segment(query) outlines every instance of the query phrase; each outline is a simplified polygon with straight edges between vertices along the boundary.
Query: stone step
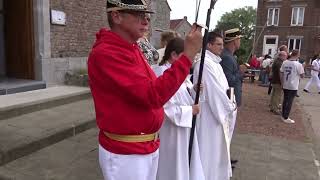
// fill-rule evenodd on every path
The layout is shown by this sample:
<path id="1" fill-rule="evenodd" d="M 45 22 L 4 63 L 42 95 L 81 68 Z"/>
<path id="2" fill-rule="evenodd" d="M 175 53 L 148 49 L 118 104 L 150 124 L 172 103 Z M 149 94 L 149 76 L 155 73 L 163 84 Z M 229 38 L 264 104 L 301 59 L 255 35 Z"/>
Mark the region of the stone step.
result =
<path id="1" fill-rule="evenodd" d="M 46 83 L 43 81 L 31 80 L 23 79 L 5 78 L 6 79 L 0 78 L 0 95 L 11 94 L 29 91 L 35 90 L 42 89 L 46 88 Z"/>
<path id="2" fill-rule="evenodd" d="M 64 140 L 60 142 L 23 157 L 9 163 L 0 167 L 0 179 L 7 180 L 73 180 L 94 180 L 103 179 L 98 162 L 98 146 L 97 137 L 98 131 L 95 127 L 82 133 Z"/>
<path id="3" fill-rule="evenodd" d="M 0 89 L 0 95 L 5 95 L 6 94 L 6 90 L 1 88 Z"/>
<path id="4" fill-rule="evenodd" d="M 5 95 L 0 96 L 0 120 L 2 120 L 37 111 L 57 106 L 73 102 L 84 99 L 87 99 L 91 97 L 91 94 L 89 88 L 70 86 L 57 86 L 55 87 L 51 87 L 44 89 L 37 90 L 19 93 L 15 94 Z"/>
<path id="5" fill-rule="evenodd" d="M 95 126 L 95 113 L 92 98 L 89 98 L 62 105 L 36 111 L 31 113 L 25 114 L 7 119 L 0 122 L 0 165 L 4 164 L 53 144 L 84 131 Z"/>

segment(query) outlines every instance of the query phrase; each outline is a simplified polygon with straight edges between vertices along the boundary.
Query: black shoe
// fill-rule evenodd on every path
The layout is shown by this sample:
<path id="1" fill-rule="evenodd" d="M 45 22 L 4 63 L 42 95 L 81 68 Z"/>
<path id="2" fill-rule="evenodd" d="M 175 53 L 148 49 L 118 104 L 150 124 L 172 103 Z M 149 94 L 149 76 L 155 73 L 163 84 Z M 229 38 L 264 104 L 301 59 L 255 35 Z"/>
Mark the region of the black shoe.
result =
<path id="1" fill-rule="evenodd" d="M 235 168 L 235 166 L 232 166 L 232 172 Z"/>
<path id="2" fill-rule="evenodd" d="M 272 91 L 272 87 L 273 88 L 270 82 L 268 89 L 268 95 L 270 95 Z"/>
<path id="3" fill-rule="evenodd" d="M 301 97 L 297 94 L 295 96 L 297 97 Z"/>
<path id="4" fill-rule="evenodd" d="M 304 92 L 309 93 L 311 92 L 305 89 L 303 89 Z M 320 92 L 319 91 L 319 93 L 320 93 Z"/>
<path id="5" fill-rule="evenodd" d="M 231 164 L 235 164 L 239 161 L 235 159 L 231 159 Z"/>

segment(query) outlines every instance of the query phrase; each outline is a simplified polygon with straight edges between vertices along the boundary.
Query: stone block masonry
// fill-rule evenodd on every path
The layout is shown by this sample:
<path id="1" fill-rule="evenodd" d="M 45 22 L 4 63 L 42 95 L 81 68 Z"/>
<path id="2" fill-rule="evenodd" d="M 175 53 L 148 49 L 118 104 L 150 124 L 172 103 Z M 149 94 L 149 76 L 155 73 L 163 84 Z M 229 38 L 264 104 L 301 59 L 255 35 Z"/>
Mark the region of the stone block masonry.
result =
<path id="1" fill-rule="evenodd" d="M 50 0 L 50 9 L 55 10 L 62 11 L 66 13 L 66 25 L 64 26 L 51 24 L 50 28 L 51 34 L 51 54 L 52 58 L 79 57 L 87 57 L 90 50 L 95 39 L 95 35 L 98 30 L 103 27 L 107 27 L 106 4 L 105 0 L 63 0 Z"/>

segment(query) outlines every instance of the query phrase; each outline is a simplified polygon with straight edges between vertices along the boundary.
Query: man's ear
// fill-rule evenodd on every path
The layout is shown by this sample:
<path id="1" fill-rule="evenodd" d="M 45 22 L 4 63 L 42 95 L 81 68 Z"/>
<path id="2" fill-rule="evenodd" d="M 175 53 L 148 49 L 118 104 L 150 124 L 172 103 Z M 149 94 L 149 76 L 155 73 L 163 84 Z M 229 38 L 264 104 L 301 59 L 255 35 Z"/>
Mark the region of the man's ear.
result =
<path id="1" fill-rule="evenodd" d="M 113 11 L 112 13 L 111 11 L 111 15 L 112 21 L 116 24 L 120 24 L 122 20 L 122 18 L 121 14 L 117 11 Z"/>
<path id="2" fill-rule="evenodd" d="M 234 40 L 233 43 L 234 47 L 238 46 L 236 44 L 236 40 Z"/>
<path id="3" fill-rule="evenodd" d="M 213 45 L 211 43 L 207 43 L 207 49 L 211 49 L 209 48 Z"/>

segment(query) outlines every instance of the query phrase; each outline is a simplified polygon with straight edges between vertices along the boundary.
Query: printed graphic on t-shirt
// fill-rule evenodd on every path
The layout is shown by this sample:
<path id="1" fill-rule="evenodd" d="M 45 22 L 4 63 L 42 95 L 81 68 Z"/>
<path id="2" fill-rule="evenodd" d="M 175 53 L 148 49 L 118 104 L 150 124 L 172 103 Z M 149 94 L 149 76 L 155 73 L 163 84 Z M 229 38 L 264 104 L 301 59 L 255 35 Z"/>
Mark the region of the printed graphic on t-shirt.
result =
<path id="1" fill-rule="evenodd" d="M 284 67 L 285 71 L 283 72 L 285 73 L 286 81 L 290 80 L 289 79 L 289 77 L 292 73 L 292 69 L 294 68 L 290 67 Z"/>

